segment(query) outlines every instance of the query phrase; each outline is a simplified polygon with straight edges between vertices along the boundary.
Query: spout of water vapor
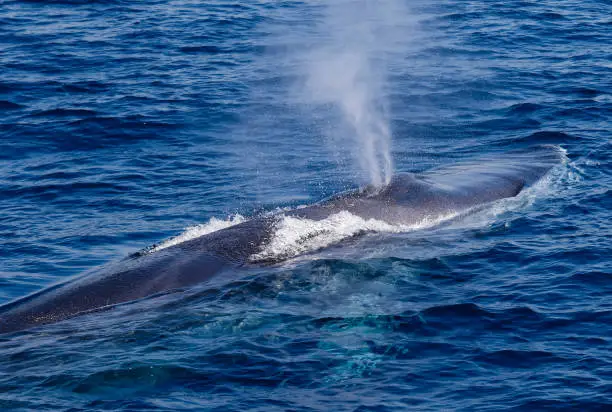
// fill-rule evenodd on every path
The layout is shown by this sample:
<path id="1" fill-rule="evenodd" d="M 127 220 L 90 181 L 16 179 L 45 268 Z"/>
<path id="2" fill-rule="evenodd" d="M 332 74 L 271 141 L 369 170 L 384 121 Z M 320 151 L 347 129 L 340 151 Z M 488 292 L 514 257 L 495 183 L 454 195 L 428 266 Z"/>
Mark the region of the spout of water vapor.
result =
<path id="1" fill-rule="evenodd" d="M 393 171 L 391 151 L 391 133 L 384 90 L 387 82 L 386 63 L 386 52 L 391 41 L 401 35 L 398 31 L 400 16 L 404 16 L 402 4 L 399 0 L 330 0 L 325 3 L 325 17 L 318 28 L 316 45 L 310 48 L 307 59 L 304 94 L 307 102 L 329 105 L 339 110 L 344 133 L 331 137 L 335 144 L 348 148 L 361 175 L 367 178 L 367 182 L 378 187 L 390 182 Z"/>

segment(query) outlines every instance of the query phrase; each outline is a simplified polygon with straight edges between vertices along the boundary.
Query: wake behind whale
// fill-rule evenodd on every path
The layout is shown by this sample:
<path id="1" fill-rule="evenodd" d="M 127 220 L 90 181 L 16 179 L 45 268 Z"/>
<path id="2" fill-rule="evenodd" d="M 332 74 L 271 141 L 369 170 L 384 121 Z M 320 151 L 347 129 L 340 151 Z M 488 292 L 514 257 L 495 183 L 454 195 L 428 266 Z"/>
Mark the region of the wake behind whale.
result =
<path id="1" fill-rule="evenodd" d="M 400 232 L 429 227 L 489 205 L 494 201 L 514 197 L 543 178 L 555 166 L 561 163 L 564 155 L 559 148 L 552 146 L 539 146 L 477 159 L 431 170 L 417 174 L 397 174 L 388 185 L 380 188 L 370 187 L 338 195 L 313 205 L 244 219 L 237 219 L 229 225 L 193 238 L 176 239 L 64 283 L 53 286 L 0 307 L 0 333 L 12 332 L 59 321 L 87 312 L 195 285 L 222 273 L 266 262 L 278 262 L 305 252 L 339 242 L 345 238 L 370 232 Z M 299 225 L 306 226 L 307 230 L 299 230 Z"/>

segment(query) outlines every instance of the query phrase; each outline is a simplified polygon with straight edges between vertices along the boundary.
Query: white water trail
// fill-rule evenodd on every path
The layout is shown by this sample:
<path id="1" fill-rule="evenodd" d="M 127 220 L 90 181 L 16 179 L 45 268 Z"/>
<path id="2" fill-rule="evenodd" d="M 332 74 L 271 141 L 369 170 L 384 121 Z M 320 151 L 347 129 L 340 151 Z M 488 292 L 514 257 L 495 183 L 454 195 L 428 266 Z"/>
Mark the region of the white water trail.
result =
<path id="1" fill-rule="evenodd" d="M 158 244 L 154 245 L 146 250 L 147 253 L 153 253 L 167 248 L 205 235 L 214 232 L 242 223 L 247 220 L 242 215 L 236 214 L 224 219 L 220 219 L 213 217 L 206 223 L 200 224 L 186 228 L 183 232 L 178 235 L 165 240 Z"/>
<path id="2" fill-rule="evenodd" d="M 356 235 L 367 233 L 403 233 L 428 228 L 457 217 L 459 213 L 452 211 L 438 215 L 425 217 L 420 221 L 413 224 L 393 224 L 375 219 L 365 219 L 346 211 L 341 211 L 320 220 L 314 220 L 289 216 L 282 216 L 277 223 L 270 242 L 264 246 L 260 252 L 251 256 L 249 260 L 253 262 L 284 260 L 306 253 L 319 250 Z"/>
<path id="3" fill-rule="evenodd" d="M 389 58 L 396 49 L 397 41 L 406 35 L 408 12 L 400 0 L 328 0 L 323 2 L 324 16 L 316 29 L 312 44 L 308 48 L 304 58 L 305 82 L 300 92 L 306 103 L 317 105 L 339 111 L 341 119 L 341 129 L 334 128 L 332 143 L 339 147 L 338 151 L 348 151 L 359 166 L 359 174 L 364 175 L 368 183 L 378 186 L 388 184 L 392 176 L 393 166 L 391 151 L 391 134 L 386 89 L 388 82 L 388 68 Z"/>

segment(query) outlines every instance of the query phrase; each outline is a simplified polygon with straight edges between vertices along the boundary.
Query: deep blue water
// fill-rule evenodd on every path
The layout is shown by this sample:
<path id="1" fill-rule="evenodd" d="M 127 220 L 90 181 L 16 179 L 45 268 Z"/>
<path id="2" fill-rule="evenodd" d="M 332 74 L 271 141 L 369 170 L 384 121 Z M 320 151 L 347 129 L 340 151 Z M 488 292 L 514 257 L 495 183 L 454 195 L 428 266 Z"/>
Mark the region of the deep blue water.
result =
<path id="1" fill-rule="evenodd" d="M 482 1 L 437 0 L 405 3 L 405 15 L 390 13 L 406 26 L 386 34 L 385 84 L 381 89 L 390 123 L 395 171 L 417 171 L 488 153 L 540 143 L 560 145 L 569 157 L 532 195 L 448 225 L 408 233 L 372 234 L 285 263 L 242 271 L 190 290 L 0 338 L 0 407 L 4 410 L 399 410 L 583 410 L 612 410 L 612 275 L 611 245 L 612 3 L 607 0 Z M 122 0 L 0 1 L 0 304 L 130 254 L 211 219 L 309 203 L 362 182 L 363 175 L 345 150 L 348 142 L 333 140 L 338 114 L 328 105 L 305 104 L 295 90 L 304 74 L 303 52 L 329 40 L 321 22 L 326 11 L 325 2 L 164 0 L 141 2 Z"/>

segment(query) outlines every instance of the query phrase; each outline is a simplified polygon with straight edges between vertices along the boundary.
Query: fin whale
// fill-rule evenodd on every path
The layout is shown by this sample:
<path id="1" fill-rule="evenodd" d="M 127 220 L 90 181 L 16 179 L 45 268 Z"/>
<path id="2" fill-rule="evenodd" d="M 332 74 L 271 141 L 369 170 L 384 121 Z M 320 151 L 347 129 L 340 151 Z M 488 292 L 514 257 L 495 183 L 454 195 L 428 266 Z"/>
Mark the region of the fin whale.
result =
<path id="1" fill-rule="evenodd" d="M 272 238 L 279 215 L 266 215 L 151 253 L 138 253 L 88 274 L 19 299 L 0 307 L 0 333 L 7 333 L 63 320 L 84 313 L 201 283 L 226 270 L 231 270 L 250 264 L 249 257 L 261 250 Z M 313 205 L 285 212 L 280 215 L 319 220 L 324 219 L 335 213 L 346 211 L 365 219 L 375 219 L 391 224 L 412 225 L 427 218 L 443 216 L 452 213 L 465 213 L 499 199 L 513 197 L 545 176 L 549 170 L 562 161 L 562 151 L 556 146 L 537 146 L 530 148 L 488 156 L 416 174 L 405 173 L 396 175 L 388 185 L 378 189 L 370 187 L 338 195 Z"/>

